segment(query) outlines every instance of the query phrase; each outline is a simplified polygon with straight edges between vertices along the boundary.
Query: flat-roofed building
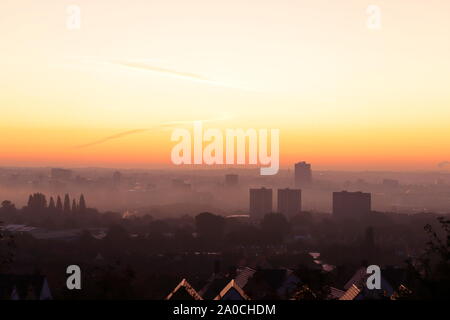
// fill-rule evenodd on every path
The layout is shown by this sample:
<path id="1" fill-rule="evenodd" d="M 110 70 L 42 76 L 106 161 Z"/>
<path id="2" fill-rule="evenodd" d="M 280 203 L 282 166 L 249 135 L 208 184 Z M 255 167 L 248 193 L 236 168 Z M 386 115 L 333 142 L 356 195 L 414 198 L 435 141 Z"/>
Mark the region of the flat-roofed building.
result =
<path id="1" fill-rule="evenodd" d="M 264 215 L 272 212 L 272 189 L 264 188 L 256 188 L 250 189 L 250 217 L 253 219 L 263 219 Z"/>
<path id="2" fill-rule="evenodd" d="M 285 189 L 278 189 L 277 196 L 277 209 L 278 213 L 281 213 L 287 216 L 291 217 L 301 211 L 301 189 L 291 189 L 287 188 Z"/>
<path id="3" fill-rule="evenodd" d="M 295 186 L 297 187 L 301 187 L 310 186 L 312 183 L 312 177 L 311 164 L 304 162 L 299 162 L 295 164 L 294 176 L 295 174 Z"/>

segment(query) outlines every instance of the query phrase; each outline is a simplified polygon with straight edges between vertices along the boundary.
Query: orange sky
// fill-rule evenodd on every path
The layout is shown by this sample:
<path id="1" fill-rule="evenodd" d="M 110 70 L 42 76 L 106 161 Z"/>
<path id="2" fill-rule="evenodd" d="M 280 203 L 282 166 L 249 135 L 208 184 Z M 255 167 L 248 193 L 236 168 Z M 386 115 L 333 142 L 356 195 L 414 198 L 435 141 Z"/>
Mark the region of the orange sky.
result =
<path id="1" fill-rule="evenodd" d="M 450 159 L 450 2 L 434 0 L 338 1 L 312 0 L 218 1 L 214 0 L 116 1 L 56 0 L 3 0 L 0 4 L 0 141 L 2 166 L 94 166 L 147 167 L 170 164 L 171 128 L 160 128 L 161 123 L 202 119 L 219 119 L 204 126 L 223 128 L 280 128 L 281 165 L 290 165 L 297 160 L 306 160 L 319 169 L 372 170 L 436 170 L 438 163 Z M 369 4 L 380 5 L 382 16 L 381 30 L 368 30 L 366 9 Z M 77 4 L 81 9 L 81 30 L 69 30 L 66 26 L 68 4 Z M 75 147 L 126 131 L 156 128 L 83 148 Z"/>

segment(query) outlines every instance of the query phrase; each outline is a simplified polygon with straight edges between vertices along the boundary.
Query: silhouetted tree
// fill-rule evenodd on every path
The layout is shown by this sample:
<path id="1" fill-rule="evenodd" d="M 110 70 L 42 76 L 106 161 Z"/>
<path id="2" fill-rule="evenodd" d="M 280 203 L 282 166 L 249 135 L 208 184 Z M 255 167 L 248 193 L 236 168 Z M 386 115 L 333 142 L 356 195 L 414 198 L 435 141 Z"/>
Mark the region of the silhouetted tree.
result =
<path id="1" fill-rule="evenodd" d="M 15 244 L 13 236 L 8 232 L 4 231 L 0 228 L 0 273 L 9 271 L 9 268 L 14 258 L 14 254 L 13 249 L 15 248 Z M 0 226 L 2 224 L 1 220 L 0 222 Z"/>
<path id="2" fill-rule="evenodd" d="M 76 213 L 78 210 L 78 209 L 75 199 L 73 199 L 72 204 L 72 213 Z"/>
<path id="3" fill-rule="evenodd" d="M 63 211 L 63 207 L 61 199 L 59 195 L 57 196 L 56 209 L 58 213 L 61 213 Z"/>
<path id="4" fill-rule="evenodd" d="M 85 213 L 86 211 L 86 204 L 83 194 L 80 195 L 79 204 L 79 209 L 80 213 Z"/>
<path id="5" fill-rule="evenodd" d="M 12 202 L 8 200 L 4 200 L 1 205 L 0 211 L 4 214 L 7 215 L 15 214 L 17 210 L 15 206 Z"/>
<path id="6" fill-rule="evenodd" d="M 48 207 L 51 212 L 54 212 L 56 209 L 55 203 L 53 197 L 50 197 L 49 206 L 50 207 Z"/>
<path id="7" fill-rule="evenodd" d="M 289 229 L 289 224 L 286 218 L 283 214 L 277 213 L 270 213 L 265 215 L 261 223 L 262 229 L 272 241 L 278 242 L 282 241 L 283 237 L 288 233 Z"/>
<path id="8" fill-rule="evenodd" d="M 450 220 L 443 217 L 438 218 L 441 228 L 440 232 L 434 230 L 429 223 L 424 228 L 430 238 L 425 253 L 414 264 L 408 260 L 410 270 L 412 270 L 418 285 L 413 292 L 415 291 L 416 298 L 428 298 L 446 299 L 450 298 Z"/>
<path id="9" fill-rule="evenodd" d="M 47 209 L 47 203 L 45 195 L 40 193 L 35 193 L 31 195 L 30 194 L 27 206 L 28 210 L 34 213 L 42 213 L 46 211 Z"/>
<path id="10" fill-rule="evenodd" d="M 27 207 L 31 208 L 33 204 L 33 196 L 34 195 L 30 194 L 28 199 L 27 206 Z"/>
<path id="11" fill-rule="evenodd" d="M 225 223 L 225 219 L 221 216 L 215 215 L 211 213 L 207 212 L 199 213 L 195 218 L 195 222 L 197 231 L 200 237 L 206 240 L 217 240 L 222 238 L 224 230 Z"/>
<path id="12" fill-rule="evenodd" d="M 64 198 L 64 206 L 63 210 L 65 214 L 69 214 L 71 211 L 70 203 L 70 199 L 68 194 L 66 194 Z"/>

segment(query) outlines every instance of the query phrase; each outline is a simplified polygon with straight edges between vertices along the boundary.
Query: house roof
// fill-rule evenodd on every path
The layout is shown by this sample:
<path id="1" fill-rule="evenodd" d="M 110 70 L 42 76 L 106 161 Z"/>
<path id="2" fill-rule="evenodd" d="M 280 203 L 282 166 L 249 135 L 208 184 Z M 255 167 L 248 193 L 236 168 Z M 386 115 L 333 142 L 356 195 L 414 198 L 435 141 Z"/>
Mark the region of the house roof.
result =
<path id="1" fill-rule="evenodd" d="M 401 284 L 395 292 L 391 295 L 390 299 L 392 300 L 396 300 L 401 298 L 404 296 L 408 297 L 409 296 L 413 293 L 412 292 L 409 288 L 402 284 Z"/>
<path id="2" fill-rule="evenodd" d="M 360 289 L 360 291 L 364 291 L 363 296 L 370 296 L 373 298 L 375 293 L 378 297 L 387 296 L 391 296 L 394 292 L 393 288 L 389 281 L 385 278 L 384 269 L 381 273 L 380 278 L 381 286 L 380 290 L 368 290 L 366 281 L 371 274 L 367 274 L 367 269 L 364 267 L 360 267 L 355 273 L 352 277 L 346 284 L 343 288 L 347 290 L 354 286 Z"/>
<path id="3" fill-rule="evenodd" d="M 226 299 L 227 294 L 232 291 L 234 290 L 242 299 L 243 300 L 250 300 L 250 297 L 246 295 L 242 288 L 240 288 L 237 284 L 234 279 L 230 281 L 214 299 L 215 300 L 223 300 L 224 298 Z"/>
<path id="4" fill-rule="evenodd" d="M 186 279 L 183 279 L 175 288 L 165 299 L 166 300 L 203 300 L 203 299 L 200 295 L 189 283 Z"/>
<path id="5" fill-rule="evenodd" d="M 349 281 L 345 284 L 344 289 L 348 290 L 350 288 L 354 285 L 357 285 L 355 286 L 360 287 L 365 284 L 364 283 L 368 275 L 367 276 L 366 268 L 362 267 L 357 270 Z"/>
<path id="6" fill-rule="evenodd" d="M 245 268 L 239 268 L 237 271 L 237 275 L 235 278 L 236 283 L 242 288 L 244 288 L 246 284 L 247 284 L 249 280 L 256 272 L 256 270 L 248 267 L 243 267 Z"/>
<path id="7" fill-rule="evenodd" d="M 354 285 L 351 286 L 351 287 L 347 289 L 343 295 L 338 299 L 340 300 L 353 300 L 358 296 L 361 291 L 359 288 Z"/>

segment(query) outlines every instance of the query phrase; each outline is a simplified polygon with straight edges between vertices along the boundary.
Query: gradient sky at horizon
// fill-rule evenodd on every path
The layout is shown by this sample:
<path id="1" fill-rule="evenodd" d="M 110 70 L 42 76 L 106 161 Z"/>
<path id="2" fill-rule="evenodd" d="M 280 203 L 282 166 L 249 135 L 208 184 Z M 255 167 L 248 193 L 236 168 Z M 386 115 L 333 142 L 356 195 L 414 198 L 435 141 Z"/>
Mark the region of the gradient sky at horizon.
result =
<path id="1" fill-rule="evenodd" d="M 340 1 L 308 0 L 219 1 L 215 0 L 114 0 L 39 0 L 2 0 L 0 4 L 0 126 L 1 166 L 80 166 L 143 167 L 170 164 L 170 127 L 148 130 L 84 148 L 78 146 L 126 131 L 151 128 L 166 122 L 205 119 L 224 119 L 204 126 L 224 128 L 280 128 L 281 163 L 286 166 L 301 160 L 312 162 L 315 169 L 370 170 L 438 170 L 437 164 L 450 159 L 450 1 L 446 0 L 344 0 Z M 382 29 L 377 31 L 368 30 L 366 9 L 371 4 L 379 5 L 382 11 Z M 67 5 L 78 4 L 81 9 L 81 30 L 66 29 Z"/>

